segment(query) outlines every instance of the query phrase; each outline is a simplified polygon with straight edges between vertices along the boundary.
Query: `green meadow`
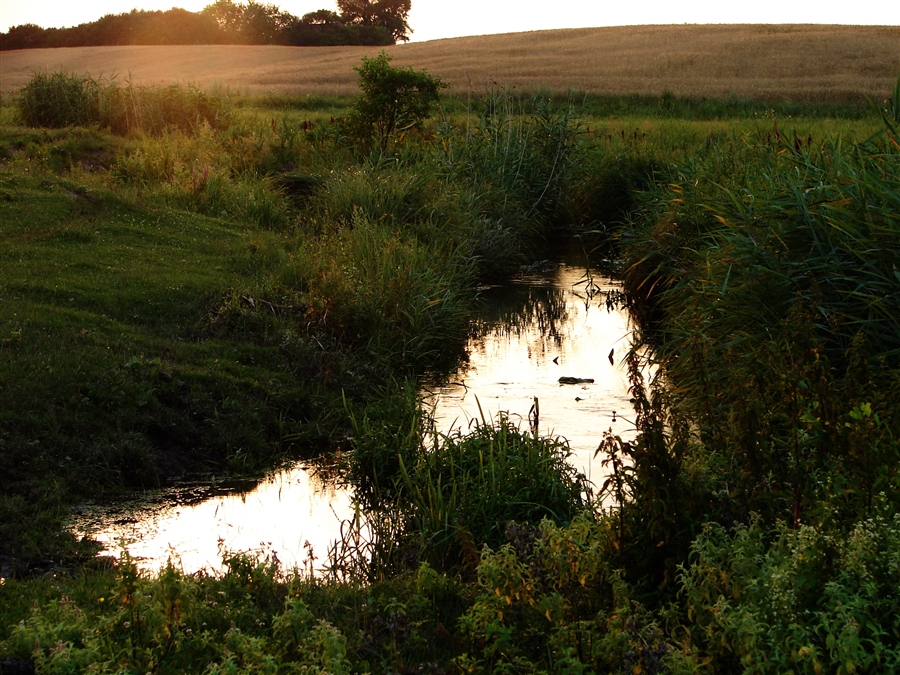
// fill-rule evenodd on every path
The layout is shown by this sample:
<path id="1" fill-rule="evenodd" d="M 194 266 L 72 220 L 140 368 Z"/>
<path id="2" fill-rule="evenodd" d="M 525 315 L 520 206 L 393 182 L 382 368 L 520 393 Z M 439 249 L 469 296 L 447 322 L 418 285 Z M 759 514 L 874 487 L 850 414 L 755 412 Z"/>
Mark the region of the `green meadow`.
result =
<path id="1" fill-rule="evenodd" d="M 499 90 L 460 99 L 424 74 L 370 58 L 359 70 L 378 84 L 354 98 L 248 97 L 181 86 L 147 87 L 57 73 L 37 74 L 17 96 L 2 98 L 0 149 L 0 673 L 885 673 L 900 670 L 900 83 L 887 105 L 715 101 L 675 97 L 517 96 Z M 459 362 L 479 285 L 509 279 L 554 255 L 553 242 L 574 234 L 610 259 L 639 337 L 627 358 L 637 438 L 630 442 L 596 429 L 610 479 L 593 491 L 566 461 L 566 444 L 494 419 L 465 434 L 435 435 L 416 393 L 418 380 Z M 97 546 L 65 529 L 72 507 L 86 499 L 125 495 L 185 477 L 254 476 L 297 459 L 330 456 L 374 528 L 348 523 L 321 576 L 284 568 L 275 560 L 226 551 L 224 575 L 184 574 L 175 560 L 156 574 L 142 573 L 128 556 L 96 557 Z"/>

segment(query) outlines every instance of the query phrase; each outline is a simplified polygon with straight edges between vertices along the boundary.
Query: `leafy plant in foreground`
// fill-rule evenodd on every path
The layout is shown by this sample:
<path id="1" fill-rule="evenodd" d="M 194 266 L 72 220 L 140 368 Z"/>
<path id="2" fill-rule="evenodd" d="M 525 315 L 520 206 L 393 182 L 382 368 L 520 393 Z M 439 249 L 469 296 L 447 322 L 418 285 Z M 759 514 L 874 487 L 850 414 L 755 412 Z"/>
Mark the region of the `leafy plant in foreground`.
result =
<path id="1" fill-rule="evenodd" d="M 758 519 L 729 533 L 719 525 L 709 525 L 693 544 L 690 563 L 682 569 L 683 592 L 694 641 L 712 657 L 714 668 L 740 667 L 746 673 L 795 672 L 873 673 L 894 672 L 900 667 L 900 566 L 900 518 L 880 515 L 858 522 L 846 537 L 832 535 L 812 525 L 790 530 L 782 522 L 770 533 Z"/>

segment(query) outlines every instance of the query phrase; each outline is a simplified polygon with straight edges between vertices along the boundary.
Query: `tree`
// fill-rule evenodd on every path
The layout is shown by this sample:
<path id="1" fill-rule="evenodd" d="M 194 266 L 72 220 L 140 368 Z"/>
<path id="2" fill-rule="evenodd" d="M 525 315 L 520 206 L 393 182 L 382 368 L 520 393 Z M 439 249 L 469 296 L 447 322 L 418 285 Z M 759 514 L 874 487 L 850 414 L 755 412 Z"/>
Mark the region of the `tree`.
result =
<path id="1" fill-rule="evenodd" d="M 243 8 L 243 20 L 241 29 L 247 41 L 252 44 L 276 44 L 280 42 L 282 34 L 298 20 L 293 16 L 281 10 L 273 4 L 266 4 L 258 3 L 253 0 L 249 0 Z"/>
<path id="2" fill-rule="evenodd" d="M 392 135 L 421 125 L 439 99 L 439 90 L 448 86 L 439 78 L 424 71 L 416 71 L 411 68 L 395 68 L 389 65 L 391 58 L 383 51 L 375 58 L 363 58 L 361 66 L 355 68 L 360 77 L 359 86 L 363 94 L 355 103 L 350 117 L 351 129 L 364 140 L 376 140 L 384 151 Z"/>
<path id="3" fill-rule="evenodd" d="M 320 9 L 303 15 L 301 19 L 301 23 L 312 25 L 336 25 L 342 23 L 340 15 L 332 10 Z"/>
<path id="4" fill-rule="evenodd" d="M 235 3 L 231 0 L 217 0 L 212 4 L 207 6 L 200 12 L 204 15 L 212 17 L 217 23 L 222 31 L 235 35 L 240 34 L 243 17 L 243 8 Z"/>
<path id="5" fill-rule="evenodd" d="M 249 0 L 244 4 L 237 4 L 231 0 L 216 0 L 216 2 L 204 8 L 201 13 L 215 19 L 221 29 L 239 41 L 250 44 L 276 44 L 283 41 L 285 33 L 299 20 L 290 14 L 281 10 L 273 4 L 263 4 L 253 0 Z"/>
<path id="6" fill-rule="evenodd" d="M 350 25 L 382 26 L 388 29 L 395 41 L 408 41 L 411 30 L 407 22 L 408 15 L 411 8 L 411 0 L 337 0 L 337 5 L 344 23 Z"/>

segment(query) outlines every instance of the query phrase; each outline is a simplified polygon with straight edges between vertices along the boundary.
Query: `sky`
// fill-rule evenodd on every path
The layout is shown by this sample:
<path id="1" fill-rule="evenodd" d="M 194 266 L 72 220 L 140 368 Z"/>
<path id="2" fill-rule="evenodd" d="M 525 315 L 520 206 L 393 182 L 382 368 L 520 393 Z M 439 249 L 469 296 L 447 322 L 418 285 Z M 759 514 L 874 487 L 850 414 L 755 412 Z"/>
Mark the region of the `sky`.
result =
<path id="1" fill-rule="evenodd" d="M 651 24 L 756 23 L 791 23 L 900 25 L 900 3 L 895 0 L 753 0 L 749 2 L 702 0 L 413 0 L 408 22 L 414 31 L 410 39 L 417 42 L 451 37 L 566 28 Z M 133 9 L 166 10 L 174 6 L 197 12 L 215 0 L 0 0 L 0 31 L 4 32 L 14 25 L 33 23 L 46 28 L 70 26 L 93 21 L 107 14 L 119 14 Z M 281 9 L 297 16 L 319 9 L 337 9 L 334 0 L 271 0 Z"/>

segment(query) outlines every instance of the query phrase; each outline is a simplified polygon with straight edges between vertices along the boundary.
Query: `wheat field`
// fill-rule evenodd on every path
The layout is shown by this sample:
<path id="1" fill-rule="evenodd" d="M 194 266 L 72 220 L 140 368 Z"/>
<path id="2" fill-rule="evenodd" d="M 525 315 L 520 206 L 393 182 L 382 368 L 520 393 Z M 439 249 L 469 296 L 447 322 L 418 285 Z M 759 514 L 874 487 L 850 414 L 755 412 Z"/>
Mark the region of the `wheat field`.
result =
<path id="1" fill-rule="evenodd" d="M 887 98 L 900 66 L 900 27 L 799 25 L 677 25 L 568 29 L 457 38 L 387 47 L 395 65 L 423 68 L 445 80 L 458 95 L 499 87 L 528 93 L 570 91 L 611 95 L 674 93 L 679 96 L 838 101 Z M 66 70 L 146 84 L 177 82 L 205 87 L 228 87 L 250 94 L 348 94 L 357 92 L 355 68 L 363 57 L 378 54 L 378 47 L 182 46 L 175 47 L 127 46 L 0 51 L 0 91 L 11 94 L 23 86 L 35 70 Z"/>

